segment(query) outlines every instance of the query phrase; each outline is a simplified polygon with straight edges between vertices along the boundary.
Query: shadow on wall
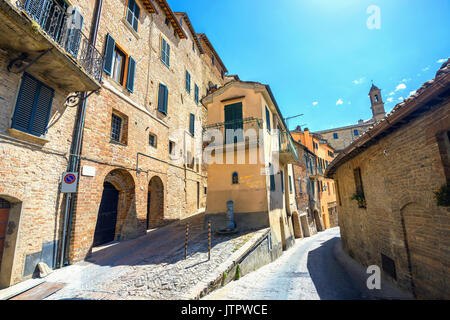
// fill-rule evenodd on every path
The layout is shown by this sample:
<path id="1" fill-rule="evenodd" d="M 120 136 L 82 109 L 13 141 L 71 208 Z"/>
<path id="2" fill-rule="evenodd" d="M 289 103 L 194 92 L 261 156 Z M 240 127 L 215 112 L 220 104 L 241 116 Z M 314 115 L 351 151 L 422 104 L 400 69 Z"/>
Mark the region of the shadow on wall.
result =
<path id="1" fill-rule="evenodd" d="M 353 286 L 350 278 L 346 272 L 335 259 L 332 252 L 335 245 L 340 241 L 340 237 L 335 237 L 323 243 L 316 249 L 309 252 L 308 257 L 307 267 L 314 285 L 320 298 L 324 300 L 357 300 L 361 299 L 361 292 Z"/>

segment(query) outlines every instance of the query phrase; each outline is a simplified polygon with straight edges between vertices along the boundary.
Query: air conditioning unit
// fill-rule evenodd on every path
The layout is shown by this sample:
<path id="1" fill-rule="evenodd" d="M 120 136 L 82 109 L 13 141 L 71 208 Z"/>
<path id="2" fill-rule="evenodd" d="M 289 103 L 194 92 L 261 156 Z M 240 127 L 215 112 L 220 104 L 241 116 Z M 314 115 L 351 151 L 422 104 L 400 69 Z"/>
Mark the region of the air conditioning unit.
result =
<path id="1" fill-rule="evenodd" d="M 67 35 L 66 46 L 66 51 L 70 53 L 74 58 L 78 58 L 77 57 L 79 50 L 82 34 L 82 30 L 84 19 L 78 7 L 74 6 L 69 6 L 66 13 L 67 15 L 66 25 Z"/>

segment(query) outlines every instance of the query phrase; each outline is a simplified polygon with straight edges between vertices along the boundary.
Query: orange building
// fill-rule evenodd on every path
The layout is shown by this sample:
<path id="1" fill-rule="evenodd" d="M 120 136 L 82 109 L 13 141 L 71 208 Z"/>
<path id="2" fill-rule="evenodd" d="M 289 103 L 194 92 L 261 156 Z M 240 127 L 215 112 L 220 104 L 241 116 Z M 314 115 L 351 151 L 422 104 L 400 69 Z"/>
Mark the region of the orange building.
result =
<path id="1" fill-rule="evenodd" d="M 320 136 L 310 132 L 308 128 L 305 128 L 303 132 L 299 126 L 293 131 L 291 131 L 292 138 L 296 141 L 307 147 L 309 151 L 310 151 L 316 155 L 316 176 L 312 177 L 317 184 L 320 205 L 320 209 L 324 226 L 327 229 L 331 227 L 336 227 L 338 224 L 336 200 L 336 190 L 333 179 L 328 179 L 324 177 L 324 172 L 328 165 L 334 158 L 335 154 L 335 150 L 329 145 L 327 141 L 321 138 Z"/>

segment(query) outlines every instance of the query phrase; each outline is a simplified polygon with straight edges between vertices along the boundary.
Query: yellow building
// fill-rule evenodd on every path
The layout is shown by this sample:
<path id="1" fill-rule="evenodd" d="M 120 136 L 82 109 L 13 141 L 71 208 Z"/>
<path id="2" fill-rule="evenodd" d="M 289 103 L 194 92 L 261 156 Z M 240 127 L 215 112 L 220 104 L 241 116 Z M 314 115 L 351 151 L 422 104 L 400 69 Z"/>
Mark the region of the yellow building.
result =
<path id="1" fill-rule="evenodd" d="M 203 99 L 202 103 L 208 108 L 207 124 L 204 128 L 203 138 L 204 154 L 208 172 L 208 183 L 206 211 L 206 219 L 211 220 L 214 229 L 226 228 L 227 201 L 232 200 L 234 207 L 234 219 L 237 229 L 241 230 L 271 227 L 271 247 L 277 255 L 294 243 L 293 229 L 291 215 L 297 212 L 293 182 L 292 164 L 297 160 L 297 154 L 270 87 L 256 82 L 247 82 L 232 80 Z"/>
<path id="2" fill-rule="evenodd" d="M 296 141 L 307 147 L 309 151 L 310 151 L 316 155 L 316 174 L 312 177 L 316 185 L 319 196 L 320 208 L 318 208 L 321 213 L 324 226 L 327 229 L 331 227 L 336 227 L 338 224 L 337 217 L 336 194 L 336 190 L 333 179 L 328 179 L 324 177 L 324 172 L 330 162 L 334 159 L 335 151 L 327 142 L 318 135 L 309 132 L 308 127 L 303 131 L 298 127 L 297 129 L 291 132 L 292 138 Z"/>

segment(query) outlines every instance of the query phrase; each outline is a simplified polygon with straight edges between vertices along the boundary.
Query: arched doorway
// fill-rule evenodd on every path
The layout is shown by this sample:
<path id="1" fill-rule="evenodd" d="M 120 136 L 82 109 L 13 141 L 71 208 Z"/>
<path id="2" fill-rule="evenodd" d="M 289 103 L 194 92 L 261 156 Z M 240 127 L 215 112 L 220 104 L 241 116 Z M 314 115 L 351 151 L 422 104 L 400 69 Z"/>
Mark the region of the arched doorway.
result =
<path id="1" fill-rule="evenodd" d="M 6 232 L 9 215 L 9 213 L 11 206 L 10 202 L 2 198 L 0 198 L 0 272 L 2 263 L 1 265 L 3 255 L 3 251 L 6 238 Z"/>
<path id="2" fill-rule="evenodd" d="M 148 188 L 147 211 L 147 230 L 151 228 L 156 227 L 162 224 L 164 220 L 164 188 L 162 180 L 157 176 L 153 176 L 149 182 Z"/>
<path id="3" fill-rule="evenodd" d="M 113 241 L 115 237 L 116 226 L 117 220 L 118 206 L 119 192 L 110 182 L 104 182 L 103 189 L 102 197 L 98 213 L 96 226 L 94 235 L 93 246 L 98 246 Z"/>

